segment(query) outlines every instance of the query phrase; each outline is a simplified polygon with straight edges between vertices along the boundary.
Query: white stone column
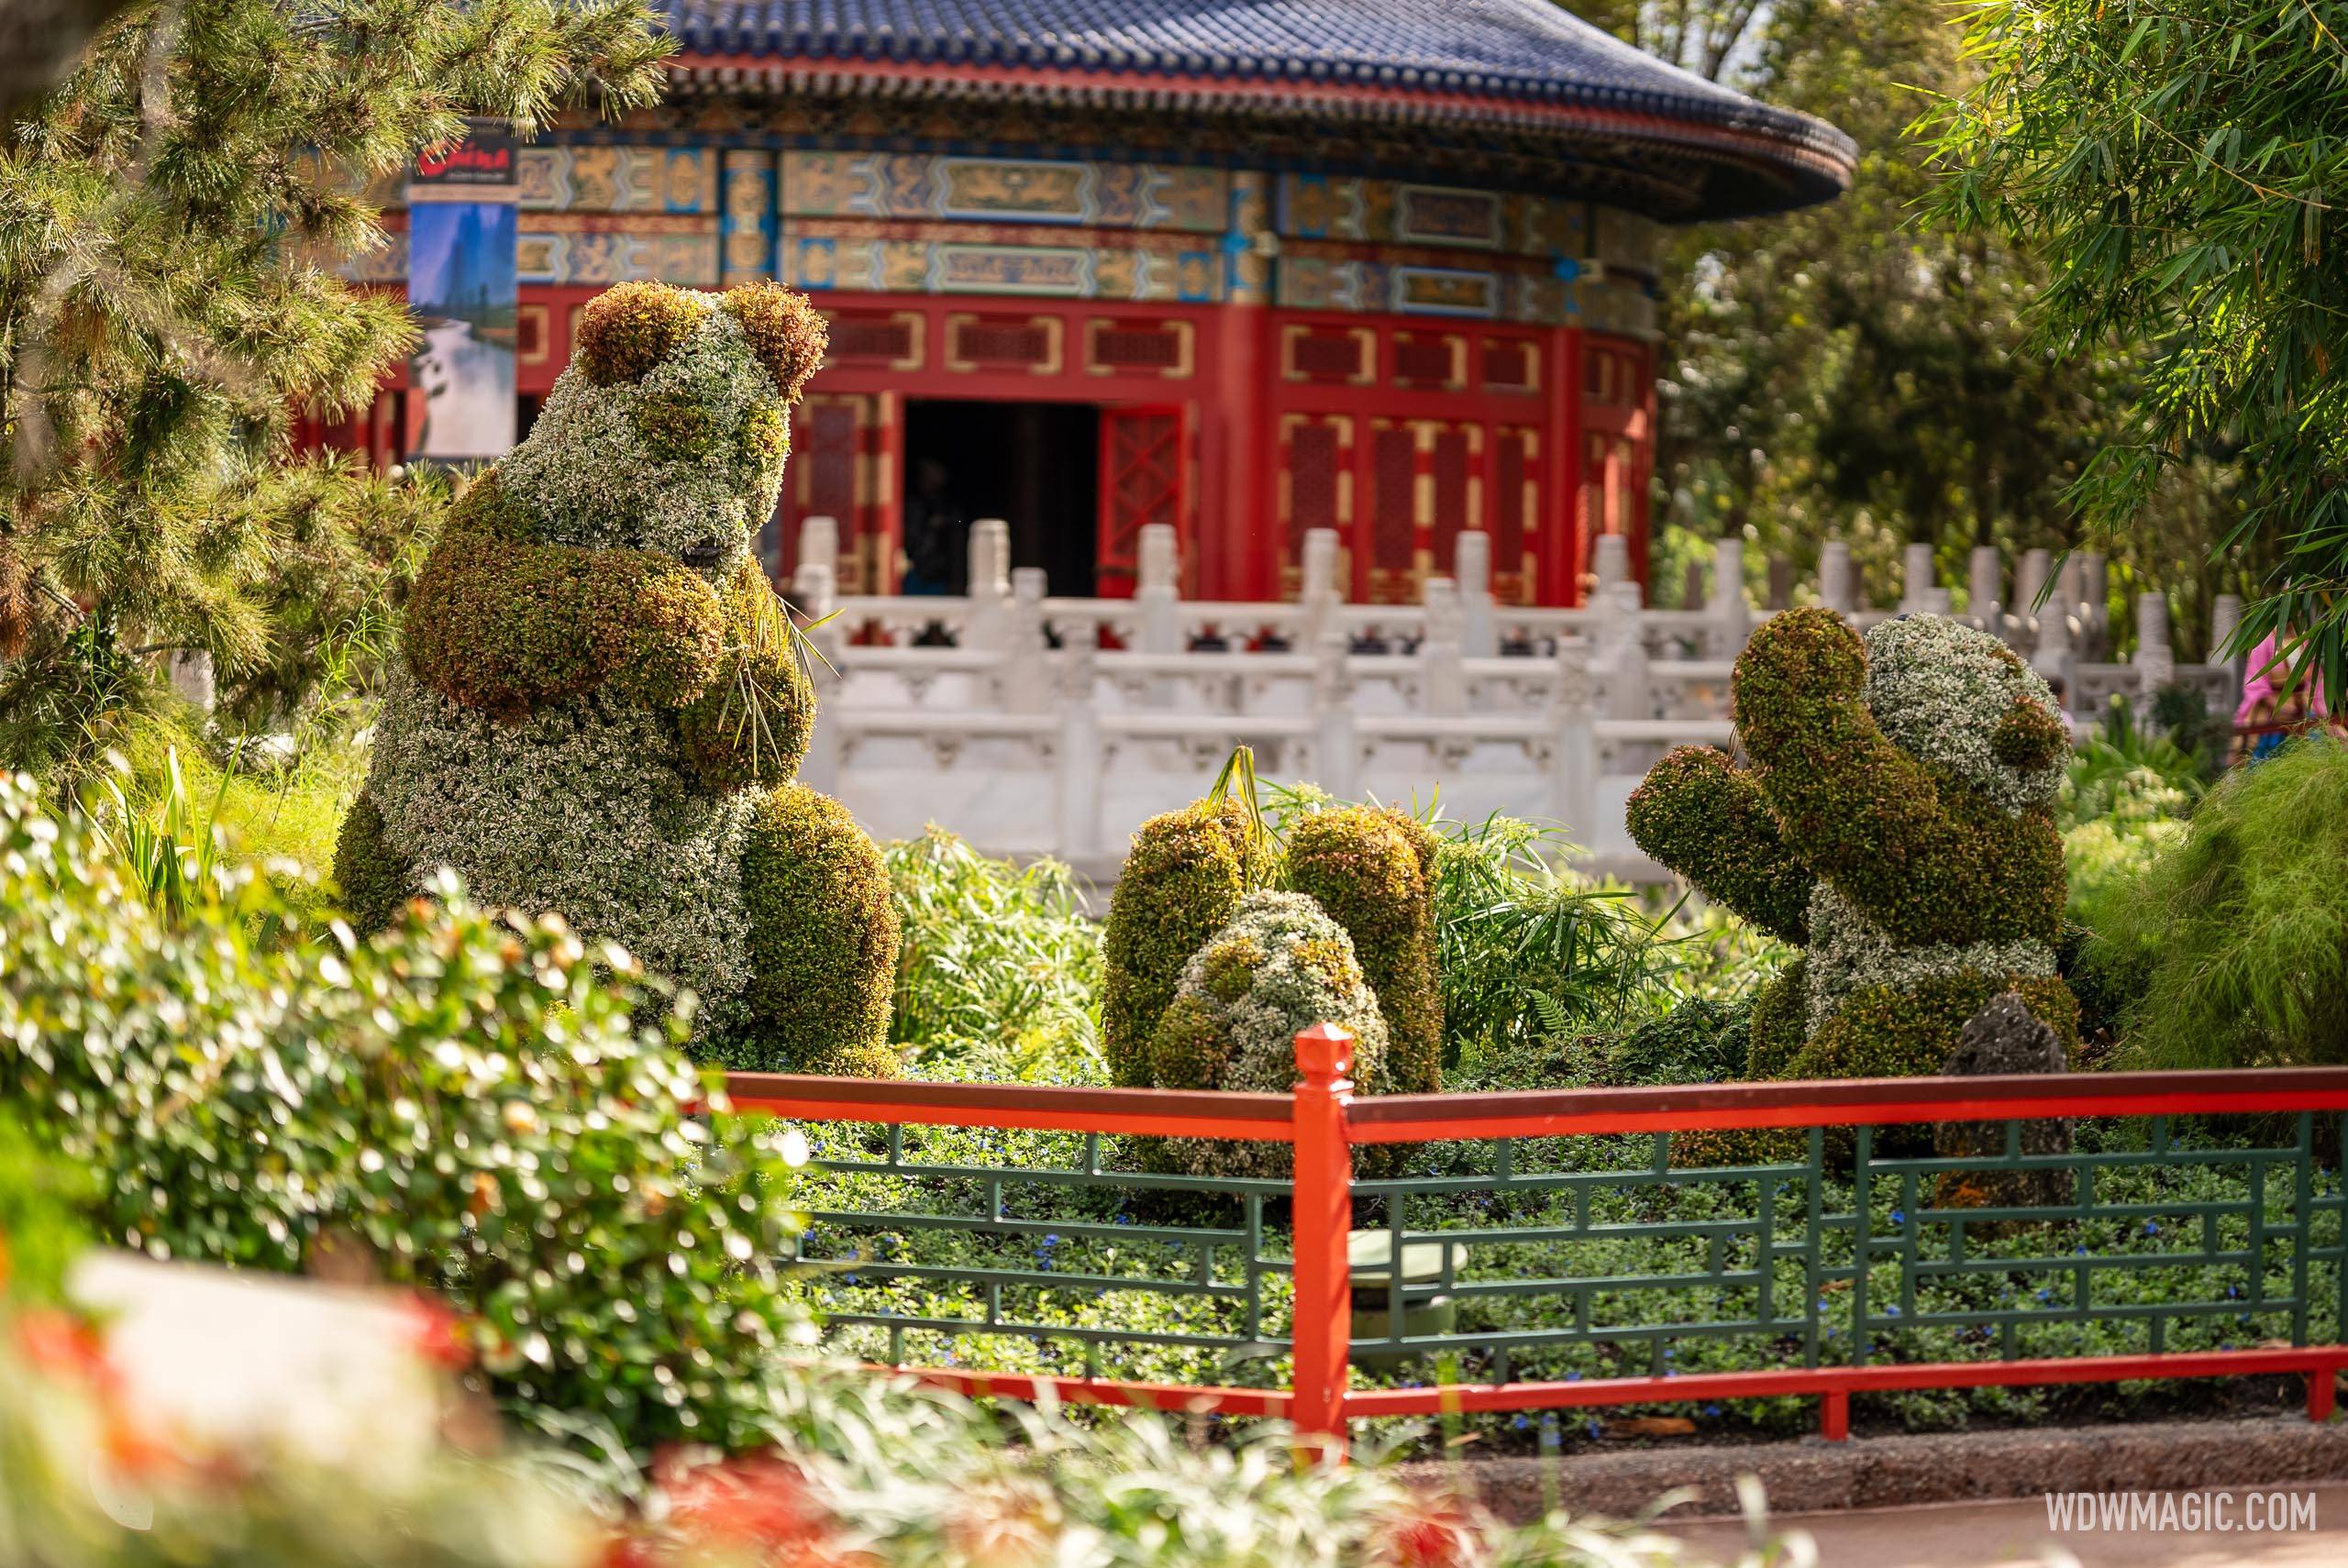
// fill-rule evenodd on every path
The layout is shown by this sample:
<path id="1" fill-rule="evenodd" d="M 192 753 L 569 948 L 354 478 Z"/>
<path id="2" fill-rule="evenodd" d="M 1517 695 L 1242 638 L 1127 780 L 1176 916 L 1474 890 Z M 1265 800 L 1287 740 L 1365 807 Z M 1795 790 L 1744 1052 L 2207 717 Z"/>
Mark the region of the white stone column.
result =
<path id="1" fill-rule="evenodd" d="M 1179 546 L 1174 526 L 1167 524 L 1144 525 L 1139 533 L 1136 604 L 1139 613 L 1139 652 L 1163 655 L 1182 651 L 1183 640 L 1180 634 L 1179 579 L 1180 575 Z"/>
<path id="2" fill-rule="evenodd" d="M 1431 575 L 1422 586 L 1426 634 L 1419 651 L 1423 710 L 1432 717 L 1460 717 L 1467 713 L 1467 690 L 1462 661 L 1462 613 L 1456 584 L 1449 578 Z"/>
<path id="3" fill-rule="evenodd" d="M 1577 636 L 1559 637 L 1551 701 L 1554 748 L 1551 758 L 1553 790 L 1552 814 L 1577 838 L 1587 843 L 1596 835 L 1597 797 L 1596 686 L 1588 642 Z"/>
<path id="4" fill-rule="evenodd" d="M 1300 602 L 1302 612 L 1300 651 L 1314 651 L 1326 633 L 1343 629 L 1340 610 L 1346 596 L 1338 581 L 1339 535 L 1335 529 L 1314 528 L 1305 532 L 1301 562 Z"/>
<path id="5" fill-rule="evenodd" d="M 1831 538 L 1821 547 L 1819 591 L 1821 602 L 1826 608 L 1846 616 L 1854 611 L 1855 604 L 1854 565 L 1847 542 Z"/>
<path id="6" fill-rule="evenodd" d="M 2039 547 L 2025 551 L 2017 569 L 2012 607 L 2017 623 L 2014 640 L 2016 647 L 2027 647 L 2034 652 L 2039 644 L 2040 596 L 2049 582 L 2052 570 L 2052 557 L 2049 549 Z M 2061 635 L 2067 653 L 2067 626 Z M 2043 609 L 2051 611 L 2053 604 L 2051 599 Z"/>
<path id="7" fill-rule="evenodd" d="M 1358 745 L 1355 723 L 1352 683 L 1347 665 L 1348 640 L 1343 631 L 1334 627 L 1323 633 L 1314 645 L 1313 700 L 1316 711 L 1315 761 L 1316 784 L 1340 800 L 1352 800 L 1357 792 Z"/>
<path id="8" fill-rule="evenodd" d="M 1592 569 L 1596 579 L 1597 592 L 1602 595 L 1614 587 L 1631 580 L 1627 538 L 1619 535 L 1601 535 L 1593 541 Z"/>
<path id="9" fill-rule="evenodd" d="M 811 563 L 822 564 L 836 580 L 838 562 L 838 530 L 836 519 L 828 515 L 816 514 L 803 518 L 800 527 L 796 560 L 801 569 Z"/>
<path id="10" fill-rule="evenodd" d="M 1008 648 L 1008 613 L 1011 590 L 1009 579 L 1010 545 L 1007 521 L 991 518 L 973 521 L 968 539 L 968 597 L 970 615 L 964 646 L 973 650 L 1000 653 Z"/>
<path id="11" fill-rule="evenodd" d="M 1455 551 L 1456 580 L 1458 587 L 1461 615 L 1461 645 L 1464 657 L 1471 658 L 1493 657 L 1498 654 L 1495 606 L 1490 589 L 1490 536 L 1481 529 L 1467 529 L 1456 537 Z"/>
<path id="12" fill-rule="evenodd" d="M 2099 551 L 2079 551 L 2072 557 L 2077 565 L 2077 589 L 2074 598 L 2080 630 L 2079 657 L 2091 662 L 2103 662 L 2110 657 L 2110 585 L 2107 558 Z"/>
<path id="13" fill-rule="evenodd" d="M 1708 624 L 1704 639 L 1707 654 L 1714 659 L 1733 658 L 1742 651 L 1750 633 L 1753 619 L 1746 601 L 1744 580 L 1744 540 L 1725 537 L 1716 542 L 1707 606 Z"/>
<path id="14" fill-rule="evenodd" d="M 2058 585 L 2051 591 L 2035 618 L 2035 633 L 2030 661 L 2032 668 L 2061 690 L 2064 707 L 2077 718 L 2094 720 L 2100 715 L 2081 712 L 2076 681 L 2076 656 L 2072 644 L 2068 606 Z"/>
<path id="15" fill-rule="evenodd" d="M 2169 608 L 2165 594 L 2149 590 L 2139 593 L 2136 602 L 2137 649 L 2132 662 L 2137 688 L 2135 701 L 2140 714 L 2148 713 L 2156 691 L 2176 680 L 2176 661 L 2172 644 Z"/>
<path id="16" fill-rule="evenodd" d="M 1058 852 L 1061 858 L 1078 866 L 1090 862 L 1100 850 L 1102 776 L 1106 762 L 1094 692 L 1097 652 L 1088 622 L 1080 635 L 1071 637 L 1067 653 L 1067 689 L 1062 694 L 1058 754 Z"/>
<path id="17" fill-rule="evenodd" d="M 1924 613 L 1933 611 L 1933 593 L 1936 585 L 1933 547 L 1930 543 L 1911 542 L 1903 548 L 1903 587 L 1898 608 L 1900 613 Z"/>
<path id="18" fill-rule="evenodd" d="M 216 697 L 215 666 L 211 651 L 202 648 L 183 648 L 170 651 L 165 657 L 168 683 L 177 697 L 203 712 L 209 713 L 214 708 Z"/>
<path id="19" fill-rule="evenodd" d="M 1042 602 L 1047 592 L 1047 574 L 1042 568 L 1015 568 L 1011 573 L 1011 598 L 1007 617 L 1008 636 L 998 690 L 998 701 L 1006 712 L 1042 712 L 1051 710 L 1055 695 L 1051 676 L 1050 655 L 1045 634 Z"/>
<path id="20" fill-rule="evenodd" d="M 2002 561 L 1996 546 L 1977 546 L 1971 550 L 1968 559 L 1968 623 L 1993 635 L 2003 637 L 2007 632 L 2002 597 Z"/>

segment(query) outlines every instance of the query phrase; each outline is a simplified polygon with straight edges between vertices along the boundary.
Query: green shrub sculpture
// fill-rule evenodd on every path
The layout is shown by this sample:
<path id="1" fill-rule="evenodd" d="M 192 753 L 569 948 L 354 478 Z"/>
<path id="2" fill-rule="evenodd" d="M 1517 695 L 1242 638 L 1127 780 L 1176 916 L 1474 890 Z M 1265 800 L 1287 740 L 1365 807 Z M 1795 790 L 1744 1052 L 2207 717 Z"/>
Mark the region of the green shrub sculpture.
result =
<path id="1" fill-rule="evenodd" d="M 1386 1025 L 1388 1044 L 1381 1087 L 1395 1093 L 1435 1092 L 1441 1086 L 1444 1016 L 1437 972 L 1433 892 L 1436 840 L 1422 823 L 1398 810 L 1348 806 L 1312 812 L 1297 822 L 1286 846 L 1285 886 L 1312 898 L 1348 934 Z M 1372 1082 L 1357 1069 L 1357 1081 Z"/>
<path id="2" fill-rule="evenodd" d="M 1217 801 L 1203 801 L 1147 820 L 1135 833 L 1131 851 L 1112 893 L 1103 944 L 1107 967 L 1102 1002 L 1102 1047 L 1116 1083 L 1127 1087 L 1150 1087 L 1152 1038 L 1190 959 L 1232 916 L 1245 894 L 1268 880 L 1268 863 L 1243 803 L 1228 797 Z"/>
<path id="3" fill-rule="evenodd" d="M 574 358 L 526 439 L 462 493 L 415 584 L 363 792 L 346 821 L 334 869 L 353 917 L 379 928 L 443 866 L 456 869 L 482 902 L 561 913 L 589 941 L 614 943 L 699 998 L 694 1050 L 733 1066 L 881 1075 L 894 1072 L 886 1019 L 899 937 L 880 854 L 843 809 L 792 781 L 808 744 L 816 702 L 783 611 L 751 549 L 777 499 L 788 449 L 788 412 L 825 350 L 825 326 L 803 296 L 763 282 L 716 296 L 643 282 L 611 288 L 582 312 Z"/>
<path id="4" fill-rule="evenodd" d="M 1229 921 L 1185 963 L 1173 998 L 1157 1022 L 1149 1043 L 1152 1080 L 1159 1088 L 1285 1093 L 1296 1083 L 1294 1036 L 1317 1022 L 1338 1023 L 1355 1033 L 1354 1081 L 1372 1085 L 1386 1079 L 1387 1026 L 1348 934 L 1312 898 L 1301 893 L 1267 890 L 1245 895 Z M 1292 1152 L 1286 1143 L 1178 1138 L 1162 1143 L 1166 1163 L 1198 1175 L 1279 1177 L 1290 1174 Z"/>
<path id="5" fill-rule="evenodd" d="M 1863 639 L 1830 611 L 1807 608 L 1775 616 L 1755 634 L 1732 677 L 1737 734 L 1753 766 L 1743 769 L 1719 750 L 1682 747 L 1663 758 L 1628 801 L 1634 841 L 1708 896 L 1806 952 L 1757 995 L 1751 1017 L 1747 1076 L 1757 1078 L 1915 1076 L 1943 1072 L 1966 1022 L 2010 988 L 2074 1051 L 2078 1012 L 2055 963 L 2066 890 L 2061 844 L 2051 816 L 2069 743 L 2047 685 L 1998 639 L 1944 617 L 1912 614 L 1879 624 Z"/>
<path id="6" fill-rule="evenodd" d="M 1385 1044 L 1375 1055 L 1357 1058 L 1354 1079 L 1367 1093 L 1434 1092 L 1441 1088 L 1444 1017 L 1434 903 L 1437 841 L 1423 823 L 1397 810 L 1370 806 L 1325 806 L 1304 812 L 1277 848 L 1241 798 L 1225 794 L 1150 819 L 1138 831 L 1113 893 L 1104 946 L 1106 967 L 1102 1021 L 1102 1047 L 1117 1083 L 1130 1087 L 1241 1088 L 1187 1071 L 1168 1077 L 1157 1055 L 1159 1029 L 1195 956 L 1224 929 L 1251 893 L 1277 889 L 1301 896 L 1344 933 L 1376 1004 Z M 1292 1058 L 1277 1087 L 1285 1090 L 1293 1080 Z M 1228 1039 L 1214 1059 L 1230 1059 Z"/>

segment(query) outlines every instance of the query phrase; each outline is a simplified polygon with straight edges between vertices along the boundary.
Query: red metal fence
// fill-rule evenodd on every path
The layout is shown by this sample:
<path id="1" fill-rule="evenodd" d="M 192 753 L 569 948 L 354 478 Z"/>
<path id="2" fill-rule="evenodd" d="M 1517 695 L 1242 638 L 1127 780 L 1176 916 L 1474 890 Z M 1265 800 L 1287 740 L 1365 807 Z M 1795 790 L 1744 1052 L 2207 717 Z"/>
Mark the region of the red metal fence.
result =
<path id="1" fill-rule="evenodd" d="M 1448 1141 L 1778 1128 L 1844 1128 L 2057 1118 L 2169 1117 L 2348 1110 L 2348 1067 L 1862 1080 L 1352 1098 L 1350 1035 L 1325 1025 L 1297 1035 L 1298 1086 L 1288 1095 L 879 1081 L 743 1073 L 727 1079 L 734 1106 L 805 1121 L 1267 1141 L 1291 1144 L 1295 1301 L 1292 1386 L 1269 1389 L 912 1367 L 919 1377 L 973 1395 L 1033 1398 L 1048 1390 L 1061 1400 L 1280 1418 L 1316 1441 L 1342 1443 L 1347 1419 L 1470 1411 L 1536 1410 L 1794 1395 L 1819 1397 L 1823 1437 L 1846 1439 L 1853 1393 L 2285 1374 L 2305 1377 L 2309 1418 L 2328 1419 L 2348 1355 L 2347 1331 L 2320 1342 L 2062 1358 L 1825 1364 L 1706 1374 L 1354 1389 L 1348 1386 L 1351 1294 L 1348 1263 L 1355 1147 Z M 2303 1229 L 2297 1265 L 2303 1286 L 2310 1244 Z"/>

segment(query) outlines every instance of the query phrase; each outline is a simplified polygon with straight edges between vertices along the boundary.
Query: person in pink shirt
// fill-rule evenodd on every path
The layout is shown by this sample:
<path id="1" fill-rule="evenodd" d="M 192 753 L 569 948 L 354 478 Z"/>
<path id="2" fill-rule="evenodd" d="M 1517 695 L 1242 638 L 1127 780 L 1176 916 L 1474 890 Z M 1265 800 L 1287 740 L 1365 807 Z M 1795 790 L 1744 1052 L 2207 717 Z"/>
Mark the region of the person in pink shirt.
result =
<path id="1" fill-rule="evenodd" d="M 2290 681 L 2287 659 L 2275 633 L 2271 633 L 2254 647 L 2246 664 L 2247 672 L 2234 718 L 2236 760 L 2257 760 L 2270 754 L 2293 734 L 2303 733 L 2329 712 L 2320 675 L 2309 673 L 2286 691 L 2282 689 Z"/>

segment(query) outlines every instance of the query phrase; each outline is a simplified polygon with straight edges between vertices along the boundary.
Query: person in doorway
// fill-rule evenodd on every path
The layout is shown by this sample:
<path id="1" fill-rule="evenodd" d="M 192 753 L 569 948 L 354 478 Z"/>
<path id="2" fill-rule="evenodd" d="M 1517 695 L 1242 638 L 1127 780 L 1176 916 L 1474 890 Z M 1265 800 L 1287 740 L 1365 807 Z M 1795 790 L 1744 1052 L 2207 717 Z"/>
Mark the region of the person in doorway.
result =
<path id="1" fill-rule="evenodd" d="M 969 519 L 952 491 L 950 472 L 943 462 L 925 456 L 915 462 L 913 488 L 904 506 L 903 522 L 907 567 L 901 591 L 907 595 L 949 595 L 964 591 Z"/>

